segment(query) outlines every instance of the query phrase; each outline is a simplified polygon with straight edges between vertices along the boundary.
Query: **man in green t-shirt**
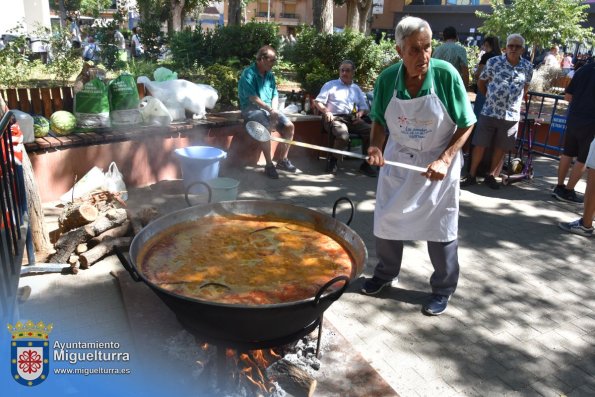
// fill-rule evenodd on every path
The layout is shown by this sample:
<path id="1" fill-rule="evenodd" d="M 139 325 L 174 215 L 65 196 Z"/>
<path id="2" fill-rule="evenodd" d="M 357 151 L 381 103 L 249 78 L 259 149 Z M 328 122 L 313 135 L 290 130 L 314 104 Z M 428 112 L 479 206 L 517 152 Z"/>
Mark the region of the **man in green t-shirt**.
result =
<path id="1" fill-rule="evenodd" d="M 238 88 L 240 106 L 244 122 L 255 121 L 263 125 L 268 129 L 278 131 L 284 139 L 293 140 L 294 125 L 283 113 L 278 110 L 278 94 L 274 75 L 271 70 L 277 59 L 275 49 L 270 46 L 263 46 L 257 51 L 256 62 L 244 69 L 239 81 Z M 265 174 L 272 179 L 278 179 L 277 168 L 291 173 L 297 170 L 287 157 L 290 145 L 282 144 L 278 146 L 280 160 L 275 167 L 272 161 L 270 141 L 259 142 L 266 161 Z"/>
<path id="2" fill-rule="evenodd" d="M 467 96 L 462 79 L 453 66 L 447 62 L 431 58 L 431 29 L 428 23 L 420 18 L 406 17 L 400 21 L 395 30 L 396 48 L 403 61 L 384 70 L 376 81 L 371 117 L 373 121 L 368 152 L 370 164 L 382 166 L 379 177 L 374 218 L 374 231 L 378 261 L 372 278 L 365 281 L 361 292 L 374 296 L 398 277 L 400 272 L 405 240 L 420 240 L 427 241 L 429 255 L 434 271 L 430 279 L 432 293 L 427 303 L 423 305 L 423 312 L 428 315 L 440 315 L 446 310 L 449 299 L 456 289 L 459 277 L 458 242 L 459 181 L 462 162 L 461 148 L 470 134 L 476 119 Z M 384 166 L 385 159 L 426 168 L 426 172 L 421 173 L 398 167 Z"/>
<path id="3" fill-rule="evenodd" d="M 465 49 L 458 41 L 458 35 L 456 29 L 451 26 L 444 28 L 443 35 L 444 43 L 437 47 L 432 55 L 432 58 L 444 60 L 452 64 L 459 72 L 463 80 L 465 87 L 469 87 L 469 75 L 467 54 Z"/>

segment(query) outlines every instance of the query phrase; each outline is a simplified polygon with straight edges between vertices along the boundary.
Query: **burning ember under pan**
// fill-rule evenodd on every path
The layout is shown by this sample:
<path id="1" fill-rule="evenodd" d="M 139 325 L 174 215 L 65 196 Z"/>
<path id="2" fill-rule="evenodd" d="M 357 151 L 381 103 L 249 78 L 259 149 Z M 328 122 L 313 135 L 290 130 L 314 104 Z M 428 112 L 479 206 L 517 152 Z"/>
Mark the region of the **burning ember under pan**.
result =
<path id="1" fill-rule="evenodd" d="M 174 212 L 156 220 L 143 229 L 134 239 L 130 248 L 130 263 L 119 253 L 120 259 L 134 280 L 146 283 L 176 315 L 181 324 L 190 331 L 219 343 L 254 348 L 261 348 L 281 345 L 297 339 L 315 329 L 327 308 L 342 295 L 349 283 L 360 275 L 367 260 L 367 251 L 362 239 L 348 226 L 334 218 L 336 207 L 340 201 L 345 200 L 350 203 L 352 212 L 347 224 L 352 221 L 354 207 L 349 199 L 341 198 L 334 204 L 333 217 L 305 208 L 273 201 L 231 201 L 197 206 Z M 168 235 L 182 224 L 213 216 L 232 217 L 259 217 L 292 222 L 301 226 L 307 224 L 313 229 L 328 236 L 340 244 L 349 255 L 351 262 L 350 274 L 334 277 L 322 286 L 316 285 L 315 292 L 306 298 L 295 301 L 267 304 L 222 303 L 212 300 L 187 296 L 165 288 L 152 280 L 143 271 L 143 250 L 157 235 Z"/>

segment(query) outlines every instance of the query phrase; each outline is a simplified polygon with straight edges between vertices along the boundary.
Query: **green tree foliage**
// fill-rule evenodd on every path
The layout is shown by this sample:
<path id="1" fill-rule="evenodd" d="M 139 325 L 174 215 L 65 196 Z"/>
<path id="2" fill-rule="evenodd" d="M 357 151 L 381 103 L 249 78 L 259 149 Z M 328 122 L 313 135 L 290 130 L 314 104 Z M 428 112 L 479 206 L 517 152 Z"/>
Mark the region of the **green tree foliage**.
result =
<path id="1" fill-rule="evenodd" d="M 19 86 L 23 82 L 27 80 L 30 74 L 29 51 L 29 47 L 24 36 L 18 36 L 15 40 L 11 42 L 4 48 L 0 52 L 0 86 L 10 88 Z"/>
<path id="2" fill-rule="evenodd" d="M 49 1 L 50 9 L 57 11 L 60 11 L 60 3 L 62 2 L 66 11 L 76 11 L 81 9 L 81 2 L 86 0 L 51 0 Z"/>
<path id="3" fill-rule="evenodd" d="M 52 58 L 47 68 L 49 72 L 53 74 L 55 78 L 61 81 L 61 85 L 66 85 L 67 81 L 71 79 L 74 74 L 78 73 L 82 67 L 81 49 L 73 49 L 70 43 L 70 35 L 66 29 L 60 29 L 55 31 L 50 40 L 50 44 L 52 51 Z"/>
<path id="4" fill-rule="evenodd" d="M 218 91 L 219 97 L 219 103 L 230 104 L 228 105 L 238 106 L 238 96 L 237 91 L 239 79 L 240 71 L 232 67 L 218 64 L 214 64 L 206 68 L 203 76 L 199 79 L 201 83 L 210 85 Z"/>
<path id="5" fill-rule="evenodd" d="M 187 29 L 178 33 L 174 33 L 170 38 L 170 47 L 172 54 L 172 60 L 176 68 L 188 68 L 196 65 L 209 66 L 215 63 L 240 66 L 244 66 L 252 62 L 258 49 L 262 46 L 268 44 L 278 49 L 279 43 L 278 26 L 272 23 L 264 23 L 250 22 L 244 25 L 238 25 L 219 27 L 213 30 L 204 32 L 200 28 L 193 31 Z"/>
<path id="6" fill-rule="evenodd" d="M 498 37 L 504 41 L 509 34 L 516 33 L 521 34 L 529 45 L 536 47 L 546 48 L 555 43 L 565 43 L 569 41 L 586 41 L 592 43 L 595 39 L 592 28 L 581 26 L 586 22 L 589 5 L 583 4 L 581 0 L 514 0 L 510 6 L 504 5 L 503 0 L 495 0 L 491 5 L 493 10 L 492 14 L 476 11 L 476 15 L 484 20 L 483 26 L 479 28 L 480 32 Z"/>
<path id="7" fill-rule="evenodd" d="M 301 32 L 295 45 L 285 47 L 283 54 L 286 60 L 294 64 L 298 79 L 303 89 L 312 94 L 317 94 L 324 83 L 332 79 L 338 78 L 338 68 L 341 61 L 349 58 L 356 64 L 357 70 L 354 80 L 361 86 L 371 88 L 379 72 L 398 58 L 393 41 L 382 40 L 380 45 L 376 44 L 372 37 L 348 30 L 341 33 L 328 34 L 318 33 L 313 28 L 305 27 Z"/>
<path id="8" fill-rule="evenodd" d="M 106 9 L 110 8 L 112 4 L 112 0 L 80 0 L 80 11 L 81 15 L 93 16 L 94 17 L 99 17 L 99 12 Z"/>

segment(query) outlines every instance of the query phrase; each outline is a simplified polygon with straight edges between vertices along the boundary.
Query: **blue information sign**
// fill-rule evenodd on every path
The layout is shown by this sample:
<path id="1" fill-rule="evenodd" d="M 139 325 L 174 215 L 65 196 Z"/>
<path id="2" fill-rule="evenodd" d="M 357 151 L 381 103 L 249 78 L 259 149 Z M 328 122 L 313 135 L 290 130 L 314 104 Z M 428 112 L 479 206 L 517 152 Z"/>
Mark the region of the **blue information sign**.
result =
<path id="1" fill-rule="evenodd" d="M 552 118 L 551 122 L 550 131 L 563 133 L 565 131 L 566 125 L 566 120 L 567 120 L 566 116 L 560 115 L 553 115 Z"/>

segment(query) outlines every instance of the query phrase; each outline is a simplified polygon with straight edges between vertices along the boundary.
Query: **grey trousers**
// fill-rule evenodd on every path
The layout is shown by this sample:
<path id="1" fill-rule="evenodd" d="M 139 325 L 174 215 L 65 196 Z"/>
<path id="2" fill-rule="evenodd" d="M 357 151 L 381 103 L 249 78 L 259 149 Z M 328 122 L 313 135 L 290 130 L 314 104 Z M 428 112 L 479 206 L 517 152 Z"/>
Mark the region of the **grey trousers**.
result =
<path id="1" fill-rule="evenodd" d="M 449 242 L 427 242 L 429 256 L 434 269 L 430 282 L 432 293 L 449 296 L 453 294 L 457 286 L 459 275 L 458 250 L 458 243 L 456 239 Z M 374 276 L 383 280 L 392 280 L 398 276 L 400 271 L 403 253 L 404 242 L 400 240 L 387 240 L 376 237 L 376 251 L 379 262 L 376 267 L 374 272 Z"/>

